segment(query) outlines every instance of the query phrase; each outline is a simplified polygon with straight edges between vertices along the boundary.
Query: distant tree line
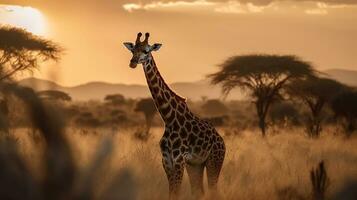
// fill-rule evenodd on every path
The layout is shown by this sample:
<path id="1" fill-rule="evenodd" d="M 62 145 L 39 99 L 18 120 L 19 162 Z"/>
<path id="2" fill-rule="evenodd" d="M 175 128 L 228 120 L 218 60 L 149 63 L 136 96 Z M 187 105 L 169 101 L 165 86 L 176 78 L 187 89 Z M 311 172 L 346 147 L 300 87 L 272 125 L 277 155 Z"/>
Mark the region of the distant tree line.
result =
<path id="1" fill-rule="evenodd" d="M 19 72 L 30 71 L 30 72 L 39 67 L 40 63 L 44 61 L 51 60 L 57 61 L 60 57 L 62 50 L 58 45 L 49 40 L 44 39 L 24 30 L 24 29 L 7 26 L 0 26 L 0 81 L 9 80 L 13 79 Z"/>

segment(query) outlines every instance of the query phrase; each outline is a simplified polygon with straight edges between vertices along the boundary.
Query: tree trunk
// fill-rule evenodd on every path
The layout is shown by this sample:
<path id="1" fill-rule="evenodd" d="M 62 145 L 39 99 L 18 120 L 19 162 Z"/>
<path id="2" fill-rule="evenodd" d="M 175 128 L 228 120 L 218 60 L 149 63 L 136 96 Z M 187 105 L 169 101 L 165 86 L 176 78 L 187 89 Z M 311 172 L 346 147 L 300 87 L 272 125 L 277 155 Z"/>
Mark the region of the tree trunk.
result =
<path id="1" fill-rule="evenodd" d="M 264 117 L 259 117 L 259 127 L 261 130 L 263 138 L 264 136 L 265 138 L 266 132 L 266 125 Z"/>
<path id="2" fill-rule="evenodd" d="M 257 101 L 256 104 L 257 113 L 259 121 L 258 123 L 259 127 L 261 130 L 262 136 L 265 137 L 266 133 L 266 126 L 265 117 L 267 112 L 266 111 L 264 108 L 264 103 L 263 105 L 262 101 Z"/>
<path id="3" fill-rule="evenodd" d="M 321 130 L 321 123 L 319 119 L 315 116 L 311 116 L 311 118 L 309 120 L 307 127 L 307 131 L 310 137 L 313 138 L 318 138 L 320 134 Z"/>
<path id="4" fill-rule="evenodd" d="M 151 128 L 152 123 L 153 119 L 153 116 L 151 115 L 145 115 L 146 121 L 146 134 L 148 135 Z"/>
<path id="5" fill-rule="evenodd" d="M 311 115 L 310 122 L 308 122 L 308 132 L 309 136 L 313 138 L 317 138 L 319 137 L 322 130 L 321 124 L 322 120 L 321 118 L 321 114 L 324 104 L 324 102 L 320 102 L 322 101 L 319 102 L 315 104 L 312 103 L 308 104 L 310 108 L 311 112 Z"/>

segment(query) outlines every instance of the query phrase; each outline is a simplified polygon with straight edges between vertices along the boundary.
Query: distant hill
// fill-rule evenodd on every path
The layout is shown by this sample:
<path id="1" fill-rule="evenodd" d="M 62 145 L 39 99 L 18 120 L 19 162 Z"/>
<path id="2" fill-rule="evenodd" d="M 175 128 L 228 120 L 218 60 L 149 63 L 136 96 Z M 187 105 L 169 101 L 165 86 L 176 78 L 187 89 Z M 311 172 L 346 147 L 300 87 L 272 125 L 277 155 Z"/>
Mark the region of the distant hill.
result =
<path id="1" fill-rule="evenodd" d="M 65 87 L 51 81 L 34 78 L 28 78 L 20 81 L 20 84 L 26 86 L 33 88 L 38 91 L 43 90 L 51 89 L 63 91 L 67 93 L 75 100 L 103 100 L 106 95 L 119 93 L 122 94 L 128 98 L 140 98 L 149 97 L 150 95 L 147 85 L 141 85 L 117 84 L 102 82 L 91 82 L 71 87 Z M 172 89 L 182 96 L 192 100 L 200 100 L 204 96 L 210 99 L 213 98 L 218 98 L 222 97 L 220 87 L 210 85 L 206 79 L 201 81 L 193 82 L 177 82 L 170 85 Z M 323 72 L 327 77 L 332 78 L 351 86 L 357 86 L 357 71 L 338 69 L 331 69 Z M 239 89 L 234 89 L 226 99 L 241 99 L 245 97 Z"/>
<path id="2" fill-rule="evenodd" d="M 91 82 L 71 87 L 65 87 L 51 81 L 34 78 L 28 78 L 20 81 L 19 83 L 24 86 L 30 87 L 38 91 L 51 89 L 55 90 L 59 90 L 67 93 L 75 100 L 103 100 L 106 95 L 119 93 L 122 94 L 128 98 L 140 98 L 149 97 L 150 95 L 147 85 L 139 85 L 119 84 L 115 84 L 103 82 Z M 170 85 L 172 89 L 182 96 L 192 100 L 199 100 L 202 96 L 206 96 L 208 98 L 218 98 L 222 97 L 220 87 L 210 85 L 208 81 L 199 81 L 197 82 L 179 82 L 171 84 Z M 234 89 L 230 94 L 227 99 L 242 99 L 243 95 L 238 89 Z"/>
<path id="3" fill-rule="evenodd" d="M 352 86 L 357 86 L 357 71 L 353 70 L 337 69 L 330 69 L 323 72 L 328 75 L 326 76 L 333 79 L 334 79 L 342 83 Z"/>
<path id="4" fill-rule="evenodd" d="M 25 78 L 27 79 L 23 79 L 18 83 L 21 85 L 33 88 L 39 91 L 42 90 L 46 90 L 50 88 L 53 89 L 57 90 L 61 90 L 66 87 L 63 87 L 52 81 L 45 80 L 41 79 L 33 78 Z"/>

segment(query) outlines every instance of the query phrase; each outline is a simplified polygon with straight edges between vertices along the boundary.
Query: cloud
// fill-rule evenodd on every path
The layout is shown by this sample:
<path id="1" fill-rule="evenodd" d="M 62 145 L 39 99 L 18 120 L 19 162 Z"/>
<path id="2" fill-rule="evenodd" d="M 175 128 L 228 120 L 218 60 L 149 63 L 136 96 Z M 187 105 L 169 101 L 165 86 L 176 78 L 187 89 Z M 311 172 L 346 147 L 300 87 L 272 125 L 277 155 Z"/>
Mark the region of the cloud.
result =
<path id="1" fill-rule="evenodd" d="M 297 3 L 310 2 L 316 3 L 317 2 L 328 4 L 339 5 L 353 5 L 353 4 L 357 5 L 357 0 L 240 0 L 241 3 L 252 3 L 255 5 L 267 5 L 277 1 L 282 2 L 293 2 Z"/>
<path id="2" fill-rule="evenodd" d="M 346 4 L 333 4 L 334 0 L 317 1 L 311 0 L 297 0 L 293 1 L 283 0 L 277 0 L 273 1 L 269 0 L 241 0 L 219 1 L 200 0 L 186 1 L 179 0 L 181 1 L 170 1 L 166 2 L 162 1 L 157 1 L 145 3 L 128 3 L 123 5 L 123 9 L 129 12 L 144 10 L 147 11 L 181 11 L 185 12 L 192 11 L 201 12 L 206 11 L 218 13 L 233 14 L 243 14 L 276 13 L 300 13 L 312 15 L 327 15 L 329 11 L 348 7 L 357 8 L 357 4 L 353 6 L 352 1 L 345 0 Z"/>
<path id="3" fill-rule="evenodd" d="M 174 1 L 164 2 L 160 1 L 147 3 L 146 4 L 140 3 L 129 3 L 123 5 L 124 10 L 129 11 L 127 12 L 132 12 L 136 10 L 144 10 L 148 11 L 153 10 L 172 10 L 176 11 L 183 10 L 195 10 L 193 9 L 202 10 L 207 10 L 222 13 L 255 13 L 262 12 L 266 6 L 257 6 L 252 3 L 241 3 L 238 1 L 234 1 L 222 2 L 214 1 L 216 2 L 205 0 L 195 0 L 193 1 Z"/>
<path id="4" fill-rule="evenodd" d="M 217 4 L 217 3 L 204 0 L 196 0 L 194 1 L 178 1 L 160 2 L 162 1 L 148 3 L 146 4 L 138 3 L 140 4 L 131 3 L 125 4 L 124 3 L 123 8 L 129 12 L 131 12 L 135 10 L 146 10 L 165 9 L 180 9 L 195 8 L 200 9 L 198 8 L 213 6 Z"/>
<path id="5" fill-rule="evenodd" d="M 324 15 L 328 14 L 328 10 L 333 9 L 338 9 L 350 7 L 350 5 L 344 4 L 329 4 L 321 2 L 317 2 L 316 5 L 316 7 L 311 9 L 306 9 L 305 12 L 306 14 L 315 15 Z"/>
<path id="6" fill-rule="evenodd" d="M 308 9 L 305 10 L 306 15 L 307 14 L 314 15 L 324 15 L 328 14 L 328 10 L 327 12 L 328 7 L 326 3 L 323 3 L 319 2 L 316 4 L 316 8 Z"/>
<path id="7" fill-rule="evenodd" d="M 142 9 L 142 5 L 140 4 L 141 5 L 133 3 L 127 3 L 129 4 L 124 4 L 123 6 L 124 10 L 129 11 L 127 12 L 132 12 L 133 10 L 137 10 Z"/>
<path id="8" fill-rule="evenodd" d="M 259 13 L 264 11 L 264 8 L 265 10 L 267 6 L 257 6 L 252 3 L 248 3 L 244 4 L 236 1 L 229 1 L 229 2 L 214 9 L 215 12 L 224 13 L 236 13 L 240 14 L 249 13 Z"/>

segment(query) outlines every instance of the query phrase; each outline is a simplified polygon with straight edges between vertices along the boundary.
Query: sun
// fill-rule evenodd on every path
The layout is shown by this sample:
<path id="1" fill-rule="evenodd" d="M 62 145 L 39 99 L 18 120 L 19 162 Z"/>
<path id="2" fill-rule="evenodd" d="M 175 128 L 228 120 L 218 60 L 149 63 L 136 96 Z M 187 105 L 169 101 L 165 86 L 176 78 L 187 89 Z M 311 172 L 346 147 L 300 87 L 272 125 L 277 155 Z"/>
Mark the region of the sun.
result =
<path id="1" fill-rule="evenodd" d="M 0 24 L 4 25 L 5 24 L 23 28 L 30 32 L 34 34 L 42 36 L 46 34 L 46 21 L 44 16 L 38 9 L 31 7 L 26 7 L 14 5 L 1 5 L 0 3 Z"/>

